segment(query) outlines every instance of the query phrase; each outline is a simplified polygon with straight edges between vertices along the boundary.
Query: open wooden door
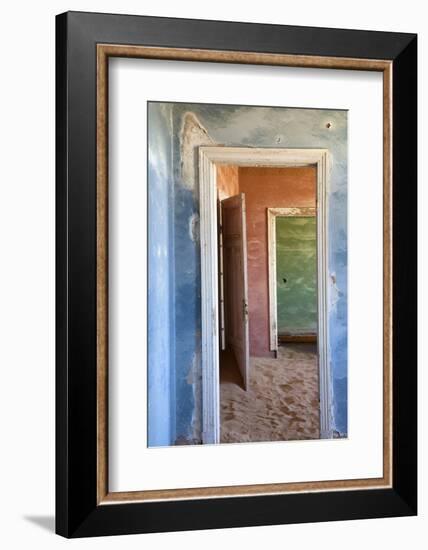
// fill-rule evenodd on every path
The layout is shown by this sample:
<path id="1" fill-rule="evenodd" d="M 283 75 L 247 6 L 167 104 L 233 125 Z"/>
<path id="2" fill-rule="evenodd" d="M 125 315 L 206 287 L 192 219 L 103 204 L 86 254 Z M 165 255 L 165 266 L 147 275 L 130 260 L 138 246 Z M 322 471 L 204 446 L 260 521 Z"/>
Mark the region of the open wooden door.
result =
<path id="1" fill-rule="evenodd" d="M 222 239 L 224 260 L 225 322 L 226 343 L 234 355 L 243 379 L 244 388 L 248 390 L 249 382 L 249 331 L 248 308 L 247 259 L 246 224 L 245 195 L 242 193 L 221 201 L 222 219 Z"/>

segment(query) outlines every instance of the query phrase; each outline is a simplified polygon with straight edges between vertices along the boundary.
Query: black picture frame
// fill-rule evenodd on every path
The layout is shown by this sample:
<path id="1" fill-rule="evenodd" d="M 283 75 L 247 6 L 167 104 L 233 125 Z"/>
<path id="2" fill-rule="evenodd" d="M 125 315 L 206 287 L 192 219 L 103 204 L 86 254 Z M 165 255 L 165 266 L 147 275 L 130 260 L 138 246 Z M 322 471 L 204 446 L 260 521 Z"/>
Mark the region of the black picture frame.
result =
<path id="1" fill-rule="evenodd" d="M 415 515 L 417 511 L 417 353 L 416 349 L 417 301 L 416 289 L 417 175 L 417 35 L 410 34 L 119 15 L 70 12 L 56 16 L 56 367 L 56 533 L 66 537 L 77 537 L 341 520 Z M 393 95 L 392 122 L 393 173 L 392 212 L 393 291 L 392 295 L 393 433 L 393 480 L 391 488 L 331 491 L 224 498 L 207 498 L 177 501 L 112 503 L 106 506 L 97 505 L 97 459 L 96 238 L 96 173 L 97 169 L 96 114 L 96 47 L 98 43 L 320 56 L 392 61 Z"/>

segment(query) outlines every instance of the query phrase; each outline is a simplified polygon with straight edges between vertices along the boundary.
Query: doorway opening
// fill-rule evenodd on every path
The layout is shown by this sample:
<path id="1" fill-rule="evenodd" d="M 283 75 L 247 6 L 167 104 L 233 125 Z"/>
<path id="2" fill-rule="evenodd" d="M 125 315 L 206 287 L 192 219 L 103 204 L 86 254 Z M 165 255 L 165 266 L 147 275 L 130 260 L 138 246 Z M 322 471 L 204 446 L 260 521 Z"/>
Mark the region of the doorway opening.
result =
<path id="1" fill-rule="evenodd" d="M 323 150 L 303 150 L 200 147 L 200 194 L 202 289 L 203 439 L 206 443 L 330 438 L 328 370 L 326 355 L 325 267 L 326 249 L 325 220 L 325 190 L 327 175 L 327 152 Z"/>
<path id="2" fill-rule="evenodd" d="M 317 343 L 318 313 L 317 286 L 317 209 L 313 207 L 288 207 L 284 208 L 267 208 L 268 232 L 268 255 L 269 283 L 270 349 L 277 352 L 280 345 L 288 343 Z"/>

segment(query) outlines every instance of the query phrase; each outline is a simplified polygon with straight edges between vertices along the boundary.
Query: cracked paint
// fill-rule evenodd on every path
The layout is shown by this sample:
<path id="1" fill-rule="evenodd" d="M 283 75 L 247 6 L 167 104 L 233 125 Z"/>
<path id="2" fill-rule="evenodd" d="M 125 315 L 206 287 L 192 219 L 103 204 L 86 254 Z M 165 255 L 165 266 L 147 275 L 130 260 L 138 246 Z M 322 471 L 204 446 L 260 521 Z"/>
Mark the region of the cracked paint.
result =
<path id="1" fill-rule="evenodd" d="M 199 242 L 199 214 L 195 213 L 194 213 L 190 216 L 189 221 L 189 235 L 192 241 L 195 242 Z"/>
<path id="2" fill-rule="evenodd" d="M 330 276 L 330 311 L 335 311 L 341 295 L 340 291 L 337 285 L 335 273 L 331 273 Z"/>
<path id="3" fill-rule="evenodd" d="M 204 127 L 198 119 L 195 114 L 191 112 L 184 113 L 182 121 L 182 127 L 180 133 L 181 171 L 182 177 L 182 185 L 187 189 L 196 191 L 198 178 L 198 147 L 206 145 L 212 145 L 213 141 Z"/>
<path id="4" fill-rule="evenodd" d="M 195 406 L 193 412 L 191 424 L 191 440 L 201 442 L 202 426 L 202 382 L 201 359 L 201 354 L 199 351 L 194 354 L 187 378 L 187 383 L 192 386 Z"/>

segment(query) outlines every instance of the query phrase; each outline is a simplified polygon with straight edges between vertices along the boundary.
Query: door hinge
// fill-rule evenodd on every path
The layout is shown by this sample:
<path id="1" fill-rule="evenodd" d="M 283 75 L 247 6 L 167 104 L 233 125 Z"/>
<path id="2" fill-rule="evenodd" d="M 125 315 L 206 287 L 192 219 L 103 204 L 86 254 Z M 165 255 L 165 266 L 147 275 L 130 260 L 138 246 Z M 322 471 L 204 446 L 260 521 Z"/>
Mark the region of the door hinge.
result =
<path id="1" fill-rule="evenodd" d="M 246 317 L 248 317 L 248 304 L 244 298 L 243 300 L 243 315 Z"/>

